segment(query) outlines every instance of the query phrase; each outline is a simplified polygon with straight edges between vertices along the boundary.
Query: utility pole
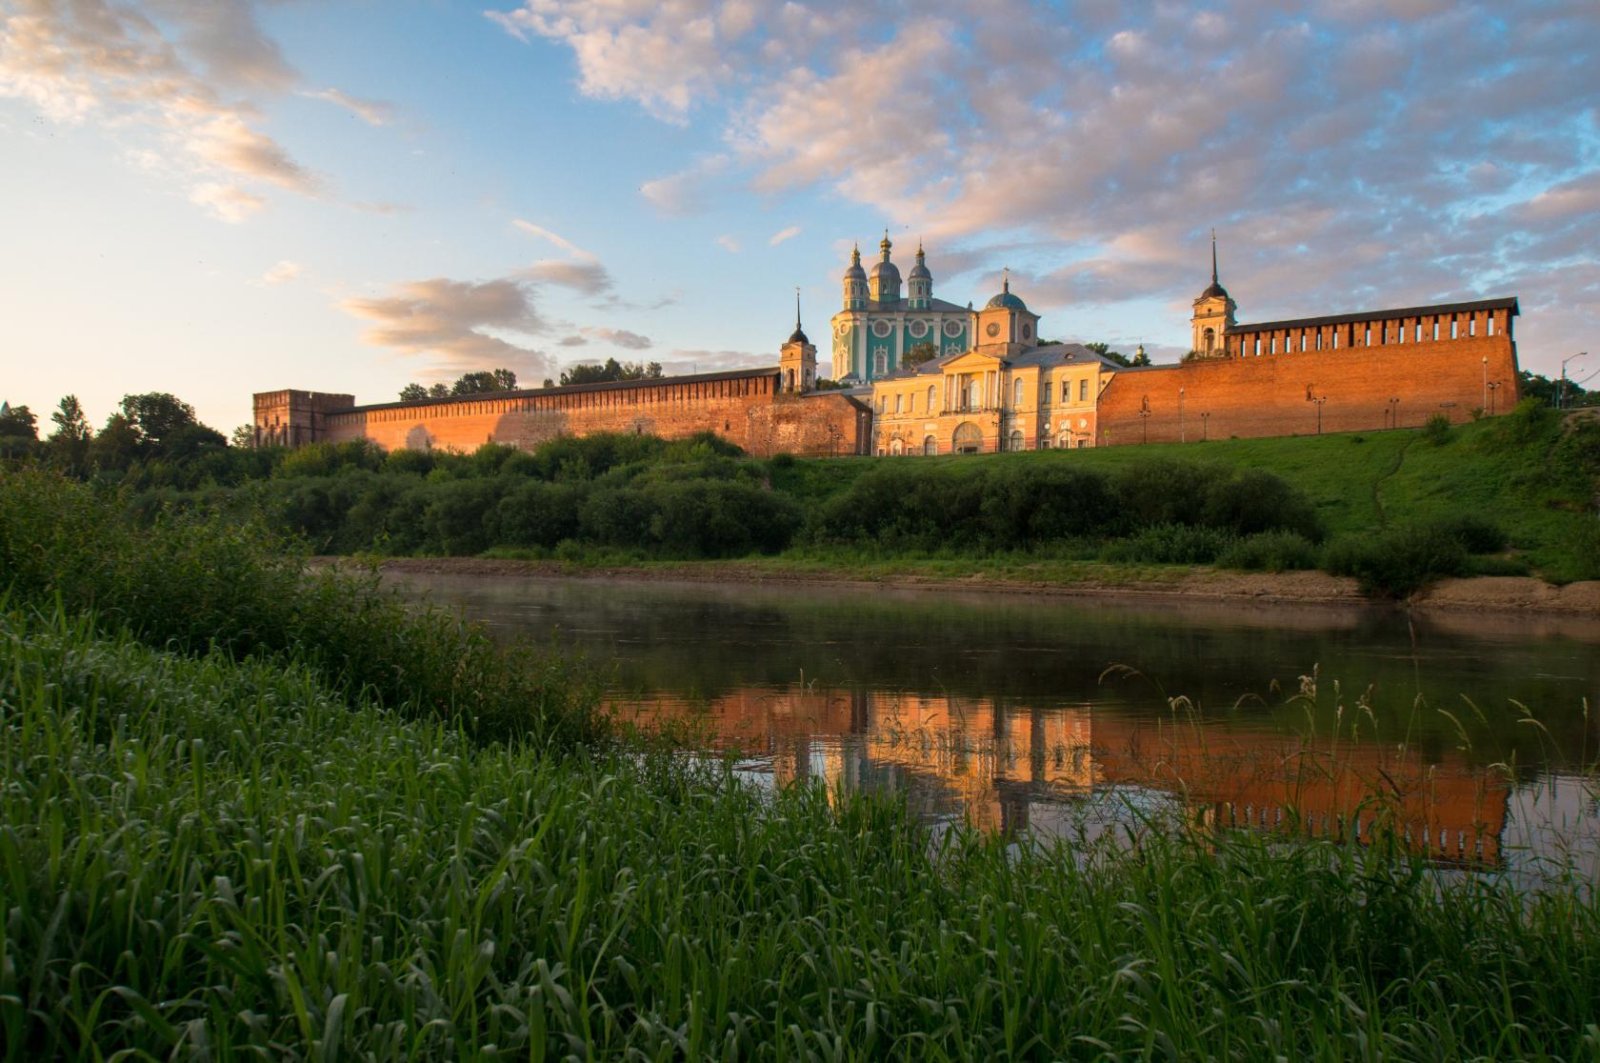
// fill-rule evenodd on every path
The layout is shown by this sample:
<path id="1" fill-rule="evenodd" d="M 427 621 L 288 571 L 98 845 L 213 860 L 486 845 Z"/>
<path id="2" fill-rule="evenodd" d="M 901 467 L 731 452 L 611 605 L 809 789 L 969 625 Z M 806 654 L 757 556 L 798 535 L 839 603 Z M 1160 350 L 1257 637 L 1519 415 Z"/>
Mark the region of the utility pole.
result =
<path id="1" fill-rule="evenodd" d="M 1586 356 L 1588 352 L 1584 351 L 1562 360 L 1560 364 L 1560 386 L 1558 392 L 1556 405 L 1558 409 L 1563 408 L 1566 391 L 1567 377 L 1566 367 L 1568 362 Z"/>

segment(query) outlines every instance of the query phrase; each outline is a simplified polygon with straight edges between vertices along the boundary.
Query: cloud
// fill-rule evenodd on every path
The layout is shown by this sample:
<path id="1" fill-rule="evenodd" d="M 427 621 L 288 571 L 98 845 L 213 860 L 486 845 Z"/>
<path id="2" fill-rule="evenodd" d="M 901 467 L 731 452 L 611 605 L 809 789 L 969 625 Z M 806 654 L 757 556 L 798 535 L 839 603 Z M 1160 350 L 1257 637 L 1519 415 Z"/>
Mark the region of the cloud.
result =
<path id="1" fill-rule="evenodd" d="M 1164 302 L 1177 334 L 1209 272 L 1208 228 L 1222 237 L 1225 282 L 1241 301 L 1241 317 L 1258 319 L 1497 294 L 1513 283 L 1539 313 L 1520 322 L 1524 345 L 1581 345 L 1600 323 L 1592 291 L 1600 152 L 1599 19 L 1581 2 L 1505 6 L 1485 0 L 1219 0 L 1204 5 L 1035 4 L 1022 0 L 937 0 L 914 11 L 885 0 L 613 0 L 528 0 L 493 17 L 510 32 L 570 48 L 586 95 L 629 101 L 669 121 L 705 123 L 726 145 L 719 153 L 643 184 L 641 194 L 665 214 L 694 214 L 721 207 L 738 188 L 770 198 L 818 191 L 927 237 L 935 263 L 962 254 L 992 269 L 1009 259 L 1043 308 Z"/>
<path id="2" fill-rule="evenodd" d="M 190 191 L 190 200 L 203 207 L 217 219 L 234 224 L 241 223 L 264 208 L 266 201 L 261 197 L 235 185 L 219 183 L 205 183 L 194 186 Z"/>
<path id="3" fill-rule="evenodd" d="M 775 353 L 756 353 L 732 350 L 674 349 L 660 359 L 665 374 L 670 375 L 717 372 L 746 368 L 768 367 L 772 365 L 776 357 Z"/>
<path id="4" fill-rule="evenodd" d="M 583 335 L 569 335 L 558 340 L 558 346 L 567 347 L 578 347 L 587 345 L 588 341 Z"/>
<path id="5" fill-rule="evenodd" d="M 263 274 L 261 278 L 262 282 L 269 285 L 278 285 L 288 283 L 298 278 L 304 270 L 300 263 L 289 260 L 281 260 Z"/>
<path id="6" fill-rule="evenodd" d="M 769 246 L 776 246 L 798 235 L 802 232 L 802 226 L 798 225 L 792 225 L 781 230 L 771 236 L 768 242 Z"/>
<path id="7" fill-rule="evenodd" d="M 550 243 L 571 255 L 580 258 L 593 259 L 595 256 L 564 237 L 548 229 L 531 222 L 519 218 L 512 221 L 513 227 Z"/>
<path id="8" fill-rule="evenodd" d="M 650 338 L 627 330 L 598 327 L 587 327 L 579 330 L 587 337 L 599 342 L 630 350 L 641 350 L 650 348 L 653 344 Z"/>
<path id="9" fill-rule="evenodd" d="M 724 234 L 718 236 L 715 241 L 718 245 L 730 253 L 736 254 L 741 252 L 741 246 L 738 240 L 730 234 Z"/>
<path id="10" fill-rule="evenodd" d="M 373 324 L 361 335 L 364 342 L 410 355 L 429 355 L 437 360 L 436 367 L 450 372 L 505 366 L 534 377 L 549 370 L 544 352 L 509 341 L 496 333 L 538 335 L 549 329 L 535 309 L 530 292 L 521 281 L 508 278 L 473 283 L 435 278 L 399 284 L 386 297 L 345 299 L 338 305 L 347 313 Z"/>
<path id="11" fill-rule="evenodd" d="M 64 123 L 94 122 L 132 134 L 146 143 L 133 153 L 161 155 L 161 170 L 190 185 L 190 198 L 224 221 L 238 222 L 265 207 L 265 198 L 246 184 L 259 183 L 304 196 L 325 196 L 327 184 L 263 129 L 265 119 L 250 95 L 292 92 L 300 78 L 256 21 L 254 5 L 246 0 L 148 0 L 143 6 L 114 4 L 106 0 L 14 0 L 0 17 L 0 95 L 27 100 L 51 120 Z M 380 106 L 329 89 L 313 94 L 376 115 Z"/>
<path id="12" fill-rule="evenodd" d="M 353 97 L 333 87 L 321 90 L 303 92 L 306 97 L 328 101 L 346 110 L 369 125 L 377 127 L 388 125 L 393 119 L 393 107 L 387 103 Z"/>
<path id="13" fill-rule="evenodd" d="M 613 281 L 607 269 L 597 261 L 541 260 L 521 271 L 520 275 L 532 281 L 565 287 L 584 295 L 593 297 L 603 295 L 611 291 L 613 287 Z"/>

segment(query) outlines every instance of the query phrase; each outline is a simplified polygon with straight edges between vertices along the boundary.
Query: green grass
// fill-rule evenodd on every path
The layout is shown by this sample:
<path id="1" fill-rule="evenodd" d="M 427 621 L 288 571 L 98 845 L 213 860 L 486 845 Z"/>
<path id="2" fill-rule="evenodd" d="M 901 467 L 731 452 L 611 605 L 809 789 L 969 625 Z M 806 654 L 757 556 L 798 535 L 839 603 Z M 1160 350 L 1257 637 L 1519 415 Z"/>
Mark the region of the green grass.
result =
<path id="1" fill-rule="evenodd" d="M 1487 879 L 1439 880 L 1419 861 L 1330 844 L 1272 845 L 1253 835 L 1141 832 L 1137 845 L 1031 848 L 958 830 L 936 841 L 890 802 L 800 788 L 763 796 L 717 764 L 697 768 L 662 754 L 553 758 L 519 746 L 474 744 L 446 723 L 409 720 L 323 686 L 314 670 L 293 662 L 166 654 L 78 621 L 12 613 L 0 617 L 0 1041 L 8 1058 L 263 1056 L 274 1058 L 911 1058 L 1585 1058 L 1600 1050 L 1600 908 L 1579 883 L 1525 898 Z"/>

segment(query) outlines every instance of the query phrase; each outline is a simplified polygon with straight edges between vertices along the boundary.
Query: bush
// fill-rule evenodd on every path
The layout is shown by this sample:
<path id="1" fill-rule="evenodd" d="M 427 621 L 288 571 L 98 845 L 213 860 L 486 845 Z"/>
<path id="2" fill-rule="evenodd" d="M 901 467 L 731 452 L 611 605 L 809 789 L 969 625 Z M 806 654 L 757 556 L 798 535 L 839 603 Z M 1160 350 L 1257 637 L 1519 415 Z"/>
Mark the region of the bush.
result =
<path id="1" fill-rule="evenodd" d="M 1430 527 L 1437 532 L 1456 540 L 1469 554 L 1493 554 L 1505 549 L 1508 541 L 1506 533 L 1497 525 L 1482 517 L 1472 514 L 1461 514 L 1432 522 Z"/>
<path id="2" fill-rule="evenodd" d="M 1212 563 L 1235 543 L 1233 537 L 1226 532 L 1215 528 L 1177 524 L 1166 524 L 1144 529 L 1131 537 L 1111 542 L 1101 552 L 1102 559 L 1110 562 L 1196 565 Z"/>
<path id="3" fill-rule="evenodd" d="M 1222 467 L 1169 459 L 1140 460 L 1117 471 L 1113 485 L 1119 511 L 1134 525 L 1201 524 L 1209 488 L 1228 474 Z"/>
<path id="4" fill-rule="evenodd" d="M 1325 550 L 1324 566 L 1330 573 L 1357 577 L 1364 592 L 1399 597 L 1409 595 L 1437 577 L 1464 575 L 1467 570 L 1467 552 L 1458 540 L 1436 525 L 1397 527 L 1376 535 L 1339 539 Z"/>
<path id="5" fill-rule="evenodd" d="M 482 738 L 528 737 L 563 747 L 592 740 L 604 732 L 591 682 L 555 658 L 497 646 L 484 632 L 443 611 L 419 610 L 379 588 L 375 575 L 359 577 L 324 569 L 307 573 L 303 551 L 256 522 L 239 525 L 191 515 L 165 517 L 150 528 L 137 527 L 122 519 L 121 500 L 33 470 L 0 478 L 0 597 L 19 607 L 60 607 L 71 613 L 92 612 L 100 629 L 125 631 L 143 643 L 187 655 L 215 649 L 233 658 L 278 657 L 300 661 L 341 696 L 366 696 L 404 715 L 440 718 Z"/>
<path id="6" fill-rule="evenodd" d="M 581 485 L 564 483 L 547 483 L 536 481 L 518 487 L 499 502 L 497 543 L 505 545 L 554 547 L 562 541 L 579 535 L 580 513 L 588 491 Z"/>
<path id="7" fill-rule="evenodd" d="M 1317 565 L 1317 552 L 1313 543 L 1300 534 L 1289 531 L 1268 531 L 1251 535 L 1234 543 L 1217 557 L 1219 567 L 1255 571 L 1279 572 L 1316 569 Z"/>
<path id="8" fill-rule="evenodd" d="M 1264 470 L 1241 469 L 1224 479 L 1213 479 L 1205 489 L 1202 519 L 1206 525 L 1246 536 L 1273 530 L 1294 532 L 1313 542 L 1321 541 L 1323 533 L 1321 522 L 1310 500 L 1284 480 Z"/>
<path id="9" fill-rule="evenodd" d="M 1450 419 L 1443 413 L 1435 413 L 1427 419 L 1422 429 L 1422 437 L 1432 445 L 1441 446 L 1449 442 L 1452 434 Z"/>

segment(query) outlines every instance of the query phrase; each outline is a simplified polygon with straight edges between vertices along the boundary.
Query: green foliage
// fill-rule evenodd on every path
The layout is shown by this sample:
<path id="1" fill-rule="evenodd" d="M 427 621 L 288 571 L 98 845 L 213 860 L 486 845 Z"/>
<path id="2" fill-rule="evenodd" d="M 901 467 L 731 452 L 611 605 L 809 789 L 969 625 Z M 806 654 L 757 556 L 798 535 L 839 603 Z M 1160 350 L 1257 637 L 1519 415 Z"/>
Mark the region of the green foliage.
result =
<path id="1" fill-rule="evenodd" d="M 1330 573 L 1358 578 L 1364 592 L 1396 597 L 1405 597 L 1440 576 L 1463 576 L 1468 570 L 1468 550 L 1445 528 L 1436 524 L 1399 526 L 1376 534 L 1338 539 L 1328 545 L 1324 554 L 1324 565 Z"/>
<path id="2" fill-rule="evenodd" d="M 324 570 L 306 572 L 301 554 L 265 527 L 185 514 L 163 514 L 152 527 L 137 527 L 124 520 L 116 500 L 47 473 L 26 471 L 0 479 L 0 598 L 16 606 L 48 607 L 57 602 L 70 611 L 92 611 L 105 631 L 123 630 L 145 643 L 192 655 L 215 649 L 236 658 L 259 656 L 299 660 L 333 690 L 350 695 L 360 692 L 407 715 L 439 718 L 485 738 L 527 736 L 566 745 L 598 735 L 592 695 L 559 661 L 520 652 L 509 658 L 486 635 L 443 612 L 417 611 L 377 587 L 376 580 Z"/>
<path id="3" fill-rule="evenodd" d="M 915 367 L 939 356 L 938 345 L 930 341 L 924 341 L 908 347 L 901 364 L 905 367 Z"/>
<path id="4" fill-rule="evenodd" d="M 561 373 L 560 382 L 563 386 L 661 378 L 663 371 L 661 365 L 655 362 L 645 363 L 619 363 L 613 356 L 601 365 L 575 365 Z"/>
<path id="5" fill-rule="evenodd" d="M 1215 561 L 1220 567 L 1253 571 L 1279 572 L 1316 569 L 1319 559 L 1316 547 L 1310 540 L 1293 531 L 1266 531 L 1244 537 L 1220 552 Z"/>
<path id="6" fill-rule="evenodd" d="M 1451 424 L 1447 415 L 1443 413 L 1433 413 L 1426 421 L 1422 429 L 1422 438 L 1434 446 L 1442 446 L 1449 442 L 1452 436 Z"/>
<path id="7" fill-rule="evenodd" d="M 1102 559 L 1112 562 L 1144 562 L 1162 564 L 1200 565 L 1213 563 L 1235 543 L 1234 535 L 1224 529 L 1182 524 L 1163 524 L 1144 528 L 1130 537 L 1112 541 L 1101 552 Z"/>

